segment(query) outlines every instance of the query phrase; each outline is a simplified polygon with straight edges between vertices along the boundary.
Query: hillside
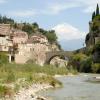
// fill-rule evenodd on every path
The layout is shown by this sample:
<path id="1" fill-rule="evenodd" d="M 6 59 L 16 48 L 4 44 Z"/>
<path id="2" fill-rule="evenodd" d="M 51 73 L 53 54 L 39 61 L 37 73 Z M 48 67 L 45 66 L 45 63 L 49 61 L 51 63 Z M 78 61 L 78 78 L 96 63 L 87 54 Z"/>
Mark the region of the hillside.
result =
<path id="1" fill-rule="evenodd" d="M 79 72 L 84 72 L 89 73 L 87 72 L 96 73 L 100 73 L 100 16 L 99 11 L 99 7 L 97 4 L 96 12 L 93 12 L 92 19 L 89 23 L 89 33 L 87 34 L 85 39 L 86 47 L 82 48 L 78 50 L 77 49 L 71 60 L 69 64 L 70 65 L 78 69 Z"/>
<path id="2" fill-rule="evenodd" d="M 6 24 L 10 24 L 13 28 L 22 30 L 23 31 L 28 32 L 26 33 L 30 36 L 32 34 L 38 34 L 36 33 L 40 34 L 45 35 L 47 38 L 49 42 L 49 43 L 53 44 L 51 43 L 56 43 L 56 44 L 61 50 L 61 47 L 58 42 L 57 39 L 57 38 L 56 34 L 54 30 L 47 30 L 49 31 L 42 29 L 44 28 L 40 28 L 38 24 L 36 22 L 32 23 L 25 23 L 27 22 L 22 23 L 18 23 L 16 22 L 12 19 L 5 16 L 1 16 L 0 14 L 0 24 L 4 24 L 2 23 Z"/>

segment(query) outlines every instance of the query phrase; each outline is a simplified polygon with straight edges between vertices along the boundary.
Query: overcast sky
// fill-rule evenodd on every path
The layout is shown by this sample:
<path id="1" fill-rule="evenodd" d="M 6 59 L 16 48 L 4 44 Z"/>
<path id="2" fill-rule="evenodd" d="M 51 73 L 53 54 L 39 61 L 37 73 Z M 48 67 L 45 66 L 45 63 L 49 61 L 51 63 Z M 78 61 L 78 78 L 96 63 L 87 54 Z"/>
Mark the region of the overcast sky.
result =
<path id="1" fill-rule="evenodd" d="M 92 12 L 95 10 L 97 3 L 100 4 L 100 0 L 0 0 L 0 11 L 1 15 L 5 15 L 9 17 L 14 18 L 16 21 L 21 22 L 25 22 L 23 21 L 30 22 L 37 22 L 40 26 L 41 27 L 48 30 L 50 29 L 54 29 L 55 30 L 58 37 L 58 41 L 61 43 L 62 47 L 66 50 L 73 50 L 82 47 L 84 42 L 85 36 L 88 32 L 88 23 L 91 19 Z"/>

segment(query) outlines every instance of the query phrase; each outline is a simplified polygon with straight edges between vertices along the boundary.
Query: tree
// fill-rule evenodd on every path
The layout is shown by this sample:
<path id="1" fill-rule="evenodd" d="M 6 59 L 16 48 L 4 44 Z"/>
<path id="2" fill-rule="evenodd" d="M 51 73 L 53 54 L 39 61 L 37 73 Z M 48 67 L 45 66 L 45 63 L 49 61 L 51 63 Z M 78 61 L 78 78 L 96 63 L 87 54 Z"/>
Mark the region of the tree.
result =
<path id="1" fill-rule="evenodd" d="M 100 15 L 99 14 L 99 5 L 97 4 L 96 12 L 96 16 Z"/>
<path id="2" fill-rule="evenodd" d="M 95 11 L 94 11 L 92 15 L 92 22 L 95 17 L 96 16 Z"/>
<path id="3" fill-rule="evenodd" d="M 53 30 L 49 30 L 51 31 L 47 31 L 47 33 L 45 35 L 51 44 L 52 43 L 53 43 L 57 41 L 57 37 L 55 31 Z"/>

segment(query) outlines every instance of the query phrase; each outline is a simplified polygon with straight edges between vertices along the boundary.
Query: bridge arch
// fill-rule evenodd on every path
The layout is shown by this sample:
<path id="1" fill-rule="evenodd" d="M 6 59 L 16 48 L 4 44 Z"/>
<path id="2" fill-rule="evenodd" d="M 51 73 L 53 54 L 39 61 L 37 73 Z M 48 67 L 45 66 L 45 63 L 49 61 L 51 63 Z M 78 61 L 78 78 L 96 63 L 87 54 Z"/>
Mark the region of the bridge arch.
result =
<path id="1" fill-rule="evenodd" d="M 60 56 L 66 57 L 70 60 L 71 57 L 73 53 L 70 51 L 54 51 L 50 52 L 47 52 L 46 55 L 46 59 L 45 64 L 50 64 L 50 62 L 53 58 L 57 56 L 62 57 Z"/>

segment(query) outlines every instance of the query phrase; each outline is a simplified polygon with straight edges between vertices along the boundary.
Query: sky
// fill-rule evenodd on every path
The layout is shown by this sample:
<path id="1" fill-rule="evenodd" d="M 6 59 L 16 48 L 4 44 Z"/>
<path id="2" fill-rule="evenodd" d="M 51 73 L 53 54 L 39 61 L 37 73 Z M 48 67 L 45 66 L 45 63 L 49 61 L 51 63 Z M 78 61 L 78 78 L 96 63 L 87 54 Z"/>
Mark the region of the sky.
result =
<path id="1" fill-rule="evenodd" d="M 0 0 L 0 13 L 1 15 L 5 15 L 14 19 L 15 21 L 20 22 L 31 22 L 29 23 L 37 22 L 41 28 L 43 28 L 47 30 L 51 30 L 51 29 L 55 30 L 59 42 L 64 50 L 73 50 L 78 49 L 82 47 L 84 43 L 86 34 L 89 32 L 89 26 L 88 24 L 91 19 L 92 13 L 96 8 L 97 2 L 100 6 L 100 0 Z"/>

